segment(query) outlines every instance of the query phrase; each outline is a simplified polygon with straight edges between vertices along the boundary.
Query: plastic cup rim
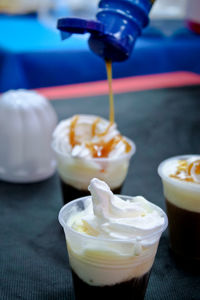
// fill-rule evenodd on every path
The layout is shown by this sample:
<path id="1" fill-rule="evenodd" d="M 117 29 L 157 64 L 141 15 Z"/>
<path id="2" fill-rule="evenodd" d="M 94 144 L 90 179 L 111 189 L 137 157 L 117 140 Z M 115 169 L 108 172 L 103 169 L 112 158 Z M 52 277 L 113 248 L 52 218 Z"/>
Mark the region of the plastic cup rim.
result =
<path id="1" fill-rule="evenodd" d="M 65 223 L 63 220 L 62 215 L 64 211 L 67 207 L 72 205 L 82 200 L 83 201 L 89 198 L 91 198 L 91 196 L 84 196 L 86 197 L 82 197 L 75 200 L 73 200 L 66 204 L 60 209 L 58 217 L 58 220 L 62 227 L 65 228 L 75 234 L 81 237 L 84 237 L 89 239 L 94 240 L 105 242 L 122 243 L 128 243 L 135 242 L 137 241 L 137 237 L 135 238 L 131 238 L 128 240 L 120 239 L 102 238 L 86 235 L 83 234 L 76 231 Z M 141 240 L 147 240 L 154 237 L 154 236 L 161 235 L 166 229 L 168 225 L 168 219 L 166 213 L 158 206 L 150 202 L 152 206 L 159 210 L 164 218 L 164 223 L 158 230 L 153 233 L 145 235 L 141 237 Z M 121 198 L 133 198 L 133 196 L 121 195 L 115 195 Z M 161 236 L 159 236 L 158 241 L 160 237 Z"/>
<path id="2" fill-rule="evenodd" d="M 162 180 L 164 180 L 171 184 L 179 186 L 183 188 L 183 186 L 186 188 L 193 188 L 200 191 L 200 184 L 191 182 L 182 181 L 177 179 L 177 180 L 168 176 L 169 175 L 164 174 L 163 170 L 163 166 L 169 162 L 169 161 L 176 160 L 193 157 L 198 155 L 200 160 L 200 155 L 196 154 L 186 154 L 184 155 L 178 155 L 170 157 L 162 161 L 158 166 L 157 170 L 158 174 Z"/>
<path id="3" fill-rule="evenodd" d="M 63 157 L 73 159 L 78 159 L 86 161 L 94 161 L 103 162 L 118 161 L 122 160 L 126 158 L 130 158 L 129 159 L 135 154 L 136 150 L 136 146 L 134 142 L 132 140 L 125 136 L 123 136 L 131 145 L 131 150 L 127 153 L 125 153 L 121 155 L 118 157 L 105 157 L 95 158 L 91 157 L 91 158 L 78 157 L 74 157 L 67 153 L 64 153 L 62 152 L 58 149 L 57 148 L 55 144 L 55 141 L 52 141 L 51 146 L 53 150 L 56 154 L 58 154 Z"/>

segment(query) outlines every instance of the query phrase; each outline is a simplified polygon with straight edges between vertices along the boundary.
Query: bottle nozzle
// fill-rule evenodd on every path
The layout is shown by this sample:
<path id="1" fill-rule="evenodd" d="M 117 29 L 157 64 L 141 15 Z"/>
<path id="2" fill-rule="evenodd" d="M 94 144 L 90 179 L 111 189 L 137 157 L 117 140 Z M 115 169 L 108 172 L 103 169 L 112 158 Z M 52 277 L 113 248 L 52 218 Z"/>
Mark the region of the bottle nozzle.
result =
<path id="1" fill-rule="evenodd" d="M 67 38 L 74 33 L 82 34 L 86 33 L 90 33 L 89 44 L 91 50 L 100 57 L 114 61 L 122 61 L 128 59 L 131 53 L 137 38 L 141 33 L 142 29 L 148 24 L 148 14 L 151 8 L 153 1 L 151 0 L 119 0 L 115 1 L 101 0 L 99 3 L 99 10 L 96 16 L 97 20 L 89 20 L 74 18 L 65 18 L 58 20 L 58 29 L 61 30 L 63 39 Z"/>

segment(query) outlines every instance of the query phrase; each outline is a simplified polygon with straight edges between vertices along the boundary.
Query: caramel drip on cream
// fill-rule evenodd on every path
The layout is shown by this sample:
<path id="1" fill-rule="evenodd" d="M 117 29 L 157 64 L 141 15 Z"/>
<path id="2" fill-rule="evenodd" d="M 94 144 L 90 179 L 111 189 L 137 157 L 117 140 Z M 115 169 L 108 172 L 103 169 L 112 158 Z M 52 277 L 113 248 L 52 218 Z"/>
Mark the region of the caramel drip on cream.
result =
<path id="1" fill-rule="evenodd" d="M 96 128 L 99 122 L 100 122 L 100 118 L 97 118 L 92 125 L 92 137 L 96 136 L 95 135 L 99 137 L 102 137 L 106 135 L 109 131 L 109 130 L 113 124 L 113 123 L 110 122 L 108 126 L 107 127 L 104 132 L 98 133 L 96 133 Z"/>
<path id="2" fill-rule="evenodd" d="M 98 137 L 102 137 L 106 135 L 109 131 L 109 130 L 113 124 L 113 123 L 110 122 L 105 131 L 101 133 L 98 133 L 97 135 Z"/>
<path id="3" fill-rule="evenodd" d="M 125 138 L 124 138 L 119 134 L 110 140 L 106 142 L 103 139 L 104 136 L 107 135 L 110 129 L 113 124 L 109 123 L 105 130 L 103 132 L 97 133 L 96 132 L 97 126 L 98 124 L 101 120 L 101 118 L 97 117 L 91 126 L 91 134 L 92 138 L 96 136 L 100 138 L 100 141 L 96 142 L 86 142 L 85 144 L 88 149 L 89 149 L 91 154 L 93 158 L 104 158 L 108 157 L 110 152 L 115 148 L 120 141 L 124 142 L 125 148 L 125 153 L 127 153 L 131 151 L 131 146 Z M 81 144 L 77 140 L 75 131 L 79 118 L 78 114 L 72 118 L 70 126 L 69 135 L 69 141 L 72 147 L 72 148 L 76 145 Z"/>
<path id="4" fill-rule="evenodd" d="M 96 128 L 99 122 L 100 122 L 100 118 L 98 118 L 93 122 L 92 127 L 92 136 L 93 138 L 96 134 Z"/>
<path id="5" fill-rule="evenodd" d="M 70 125 L 69 136 L 69 141 L 72 147 L 72 148 L 77 144 L 75 136 L 75 130 L 79 117 L 80 116 L 74 116 L 72 120 Z"/>
<path id="6" fill-rule="evenodd" d="M 171 174 L 170 177 L 173 178 L 180 179 L 178 180 L 189 182 L 197 183 L 199 182 L 195 181 L 192 175 L 192 169 L 195 165 L 194 171 L 196 175 L 200 175 L 200 160 L 197 160 L 189 164 L 186 160 L 180 160 L 178 163 L 178 165 L 177 170 L 175 174 Z M 185 176 L 180 176 L 183 175 Z"/>
<path id="7" fill-rule="evenodd" d="M 113 138 L 107 142 L 103 141 L 101 141 L 97 143 L 87 143 L 86 145 L 89 150 L 94 158 L 104 158 L 108 157 L 109 154 L 115 147 L 120 141 L 124 142 L 126 146 L 126 148 L 125 152 L 127 153 L 131 150 L 131 146 L 121 135 L 117 135 L 117 136 Z"/>
<path id="8" fill-rule="evenodd" d="M 131 151 L 131 145 L 127 142 L 129 141 L 126 141 L 122 136 L 121 139 L 125 145 L 126 147 L 125 152 L 127 153 Z"/>
<path id="9" fill-rule="evenodd" d="M 188 175 L 192 176 L 191 175 L 191 171 L 194 165 L 196 165 L 195 170 L 196 175 L 200 175 L 200 160 L 197 160 L 193 162 L 188 166 Z"/>

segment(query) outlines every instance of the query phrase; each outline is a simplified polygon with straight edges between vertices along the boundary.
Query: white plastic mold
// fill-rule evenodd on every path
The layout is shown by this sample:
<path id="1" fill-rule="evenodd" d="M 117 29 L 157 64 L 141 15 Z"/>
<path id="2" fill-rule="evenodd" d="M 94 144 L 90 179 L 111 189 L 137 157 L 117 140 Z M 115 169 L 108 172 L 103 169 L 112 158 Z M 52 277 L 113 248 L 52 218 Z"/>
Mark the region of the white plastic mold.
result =
<path id="1" fill-rule="evenodd" d="M 56 164 L 51 147 L 51 143 L 52 133 L 57 123 L 57 117 L 55 112 L 48 100 L 36 92 L 23 90 L 18 90 L 14 91 L 9 91 L 3 94 L 0 98 L 0 179 L 12 182 L 25 183 L 39 181 L 48 178 L 54 173 Z"/>

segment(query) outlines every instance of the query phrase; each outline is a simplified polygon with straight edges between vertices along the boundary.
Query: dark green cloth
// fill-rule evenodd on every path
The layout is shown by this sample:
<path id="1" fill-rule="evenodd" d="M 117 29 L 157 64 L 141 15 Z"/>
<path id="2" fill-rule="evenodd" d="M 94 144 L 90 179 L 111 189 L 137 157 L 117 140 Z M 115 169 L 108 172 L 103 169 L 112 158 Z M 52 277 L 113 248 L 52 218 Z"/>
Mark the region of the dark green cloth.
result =
<path id="1" fill-rule="evenodd" d="M 73 299 L 72 283 L 63 231 L 57 220 L 57 216 L 62 204 L 61 191 L 57 174 L 43 182 L 32 184 L 12 184 L 0 181 L 0 300 L 15 300 L 19 299 L 30 300 L 69 300 Z M 123 189 L 123 194 L 132 195 L 143 195 L 151 201 L 165 209 L 161 183 L 157 173 L 157 166 L 165 158 L 179 154 L 200 153 L 200 87 L 182 88 L 140 92 L 115 95 L 116 122 L 122 134 L 134 140 L 137 146 L 137 151 L 131 162 L 128 176 Z M 168 235 L 167 230 L 162 236 L 152 272 L 146 295 L 146 300 L 200 300 L 200 277 L 192 271 L 187 271 L 175 261 L 168 247 Z M 95 97 L 52 102 L 60 119 L 66 118 L 78 113 L 95 114 L 108 118 L 108 96 Z"/>

